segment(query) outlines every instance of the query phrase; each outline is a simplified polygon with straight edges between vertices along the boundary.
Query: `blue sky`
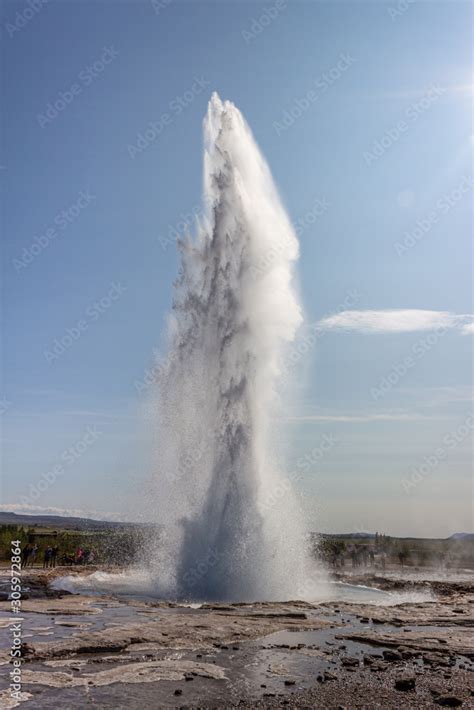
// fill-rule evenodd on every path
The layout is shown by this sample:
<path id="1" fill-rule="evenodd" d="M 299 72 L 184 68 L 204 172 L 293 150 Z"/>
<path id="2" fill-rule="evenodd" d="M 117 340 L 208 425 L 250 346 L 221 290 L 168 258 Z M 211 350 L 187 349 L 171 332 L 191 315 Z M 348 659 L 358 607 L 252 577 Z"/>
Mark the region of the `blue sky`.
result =
<path id="1" fill-rule="evenodd" d="M 137 500 L 153 465 L 153 419 L 146 392 L 140 386 L 160 344 L 178 265 L 173 235 L 200 205 L 202 164 L 202 120 L 212 90 L 233 101 L 244 113 L 269 164 L 301 240 L 300 283 L 307 319 L 308 355 L 298 360 L 298 399 L 287 418 L 291 446 L 289 467 L 298 470 L 300 457 L 311 456 L 297 483 L 307 508 L 310 528 L 332 531 L 381 530 L 394 534 L 447 535 L 472 526 L 472 339 L 468 325 L 472 307 L 472 5 L 467 2 L 185 2 L 51 2 L 5 2 L 2 11 L 3 97 L 6 110 L 2 128 L 3 248 L 3 502 L 7 509 L 54 509 L 123 514 Z M 338 440 L 322 455 L 311 455 L 326 438 Z M 322 320 L 316 341 L 310 335 Z"/>

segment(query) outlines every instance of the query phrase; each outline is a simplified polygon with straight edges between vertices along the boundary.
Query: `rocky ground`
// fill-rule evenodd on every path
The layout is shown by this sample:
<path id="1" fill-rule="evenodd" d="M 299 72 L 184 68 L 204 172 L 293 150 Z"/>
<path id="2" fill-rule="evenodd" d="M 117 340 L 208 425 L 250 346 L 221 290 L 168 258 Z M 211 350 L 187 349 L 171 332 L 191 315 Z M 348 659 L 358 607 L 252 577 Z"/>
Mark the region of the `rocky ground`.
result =
<path id="1" fill-rule="evenodd" d="M 50 589 L 51 572 L 36 571 L 24 575 L 25 590 L 21 616 L 11 614 L 8 599 L 0 602 L 0 662 L 4 671 L 0 686 L 0 707 L 79 708 L 94 706 L 106 708 L 228 708 L 402 708 L 474 707 L 474 580 L 459 581 L 439 580 L 430 583 L 434 601 L 384 606 L 343 602 L 314 605 L 303 602 L 205 605 L 198 608 L 104 596 L 72 595 Z M 8 672 L 10 665 L 11 629 L 22 618 L 22 693 L 18 700 L 10 696 Z M 411 582 L 367 574 L 350 580 L 392 589 L 427 589 L 427 581 Z"/>

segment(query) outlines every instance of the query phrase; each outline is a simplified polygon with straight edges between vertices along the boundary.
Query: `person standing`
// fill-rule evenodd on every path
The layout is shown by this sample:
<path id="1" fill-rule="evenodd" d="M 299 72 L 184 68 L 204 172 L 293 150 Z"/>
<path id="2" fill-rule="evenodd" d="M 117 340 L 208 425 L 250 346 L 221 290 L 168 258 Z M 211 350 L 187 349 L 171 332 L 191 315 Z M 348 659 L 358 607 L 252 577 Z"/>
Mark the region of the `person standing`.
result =
<path id="1" fill-rule="evenodd" d="M 36 557 L 37 557 L 39 551 L 39 547 L 38 544 L 35 544 L 32 549 L 31 551 L 30 558 L 31 562 L 30 566 L 33 567 L 36 561 Z"/>
<path id="2" fill-rule="evenodd" d="M 43 569 L 45 569 L 49 567 L 52 554 L 52 548 L 53 547 L 49 546 L 45 549 L 43 561 Z"/>
<path id="3" fill-rule="evenodd" d="M 23 550 L 22 557 L 22 566 L 23 568 L 27 567 L 28 561 L 32 551 L 32 547 L 29 542 L 27 544 Z"/>
<path id="4" fill-rule="evenodd" d="M 52 549 L 51 560 L 51 564 L 49 565 L 53 568 L 57 567 L 56 566 L 56 562 L 58 553 L 58 546 L 54 546 Z"/>

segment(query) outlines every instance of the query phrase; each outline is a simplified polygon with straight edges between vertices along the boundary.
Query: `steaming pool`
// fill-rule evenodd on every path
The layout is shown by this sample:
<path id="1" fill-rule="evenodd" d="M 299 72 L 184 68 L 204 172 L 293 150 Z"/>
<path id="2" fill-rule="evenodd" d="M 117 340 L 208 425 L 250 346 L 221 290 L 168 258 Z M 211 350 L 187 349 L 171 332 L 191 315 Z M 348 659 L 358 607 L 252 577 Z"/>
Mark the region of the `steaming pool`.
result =
<path id="1" fill-rule="evenodd" d="M 142 601 L 175 601 L 171 595 L 166 595 L 166 590 L 157 588 L 156 580 L 151 580 L 149 575 L 140 570 L 131 570 L 126 572 L 114 573 L 98 571 L 88 575 L 70 575 L 56 578 L 51 584 L 51 588 L 76 594 L 95 595 L 109 595 Z M 344 602 L 385 606 L 392 606 L 405 603 L 421 603 L 435 601 L 430 591 L 388 591 L 364 585 L 341 582 L 327 582 L 315 598 L 305 599 L 311 603 Z M 209 599 L 191 602 L 183 599 L 178 602 L 184 606 L 192 606 L 198 609 L 202 604 L 219 601 L 231 603 L 231 600 L 223 600 Z M 287 600 L 266 600 L 244 600 L 249 602 L 256 601 L 289 601 Z M 232 600 L 237 602 L 242 600 Z"/>

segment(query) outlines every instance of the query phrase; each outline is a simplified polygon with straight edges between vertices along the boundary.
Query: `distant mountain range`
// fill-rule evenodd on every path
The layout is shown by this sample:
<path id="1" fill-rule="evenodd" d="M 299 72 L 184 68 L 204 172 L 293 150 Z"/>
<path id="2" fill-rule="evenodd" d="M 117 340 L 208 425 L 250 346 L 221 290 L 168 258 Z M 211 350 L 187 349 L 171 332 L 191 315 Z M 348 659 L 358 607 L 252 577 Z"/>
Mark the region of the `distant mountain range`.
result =
<path id="1" fill-rule="evenodd" d="M 115 529 L 122 527 L 135 527 L 137 523 L 118 522 L 95 520 L 87 518 L 73 517 L 53 515 L 37 515 L 19 514 L 11 512 L 4 512 L 0 511 L 0 525 L 12 525 L 36 527 L 46 527 L 56 529 L 93 530 Z"/>
<path id="2" fill-rule="evenodd" d="M 0 525 L 13 525 L 33 527 L 44 527 L 56 529 L 89 530 L 100 530 L 126 528 L 141 527 L 148 526 L 153 527 L 153 523 L 143 523 L 123 522 L 96 520 L 87 518 L 53 515 L 39 515 L 19 514 L 12 512 L 4 512 L 0 511 Z M 354 532 L 337 534 L 321 533 L 324 538 L 357 538 L 374 539 L 376 534 L 367 532 Z M 474 540 L 474 533 L 460 532 L 452 535 L 446 539 L 457 540 Z"/>
<path id="3" fill-rule="evenodd" d="M 335 533 L 331 534 L 327 533 L 322 533 L 322 536 L 328 538 L 334 537 L 337 538 L 366 538 L 371 539 L 375 538 L 375 534 L 367 532 L 355 532 L 351 533 Z"/>

